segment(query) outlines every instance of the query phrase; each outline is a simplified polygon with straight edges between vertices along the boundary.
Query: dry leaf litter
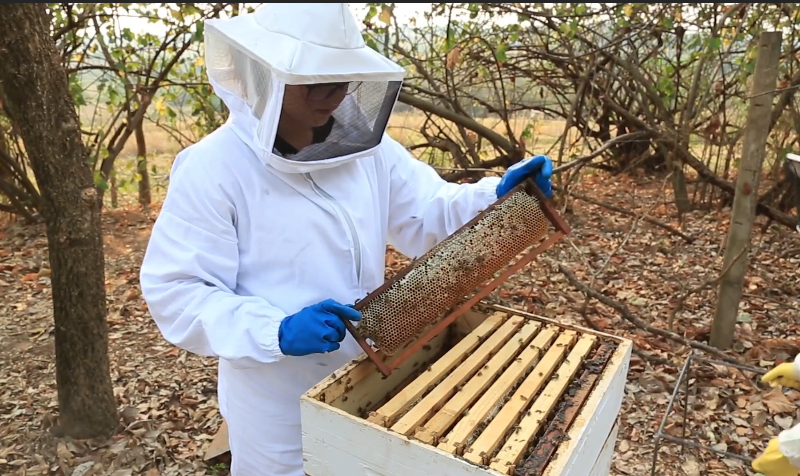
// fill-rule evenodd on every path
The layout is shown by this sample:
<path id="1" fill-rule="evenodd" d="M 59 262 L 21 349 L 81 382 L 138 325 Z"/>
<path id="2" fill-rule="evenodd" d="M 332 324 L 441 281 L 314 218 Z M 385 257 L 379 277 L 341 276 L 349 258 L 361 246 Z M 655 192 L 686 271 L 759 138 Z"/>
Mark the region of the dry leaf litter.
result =
<path id="1" fill-rule="evenodd" d="M 0 229 L 0 387 L 0 475 L 124 476 L 133 475 L 227 475 L 224 464 L 205 464 L 201 458 L 221 422 L 216 399 L 216 362 L 175 348 L 163 340 L 147 311 L 138 286 L 139 267 L 156 210 L 147 215 L 130 208 L 104 211 L 111 373 L 121 415 L 120 431 L 106 441 L 76 441 L 51 434 L 57 415 L 50 284 L 46 242 L 42 227 L 8 226 Z M 589 176 L 574 190 L 586 196 L 636 213 L 633 218 L 578 200 L 570 201 L 565 216 L 574 232 L 493 295 L 501 302 L 568 323 L 593 327 L 633 339 L 640 354 L 634 354 L 620 418 L 620 429 L 611 475 L 649 475 L 654 452 L 653 439 L 689 348 L 639 328 L 613 308 L 584 297 L 554 265 L 565 265 L 581 282 L 615 300 L 648 325 L 665 330 L 673 313 L 672 331 L 688 340 L 707 342 L 716 299 L 715 285 L 686 297 L 679 312 L 674 312 L 682 293 L 716 278 L 720 274 L 729 210 L 695 211 L 686 216 L 682 232 L 695 238 L 692 243 L 638 218 L 644 214 L 678 229 L 660 182 L 636 177 L 612 179 Z M 679 398 L 665 428 L 667 435 L 693 438 L 710 447 L 754 458 L 778 432 L 800 421 L 800 391 L 758 387 L 757 377 L 727 367 L 695 364 L 691 376 L 685 426 L 683 422 L 683 397 Z M 800 235 L 773 226 L 761 233 L 762 217 L 753 234 L 753 248 L 738 320 L 736 345 L 727 355 L 742 363 L 767 369 L 800 353 Z M 659 454 L 656 475 L 754 474 L 745 463 L 663 441 Z M 408 260 L 390 249 L 387 255 L 387 276 L 400 269 Z"/>

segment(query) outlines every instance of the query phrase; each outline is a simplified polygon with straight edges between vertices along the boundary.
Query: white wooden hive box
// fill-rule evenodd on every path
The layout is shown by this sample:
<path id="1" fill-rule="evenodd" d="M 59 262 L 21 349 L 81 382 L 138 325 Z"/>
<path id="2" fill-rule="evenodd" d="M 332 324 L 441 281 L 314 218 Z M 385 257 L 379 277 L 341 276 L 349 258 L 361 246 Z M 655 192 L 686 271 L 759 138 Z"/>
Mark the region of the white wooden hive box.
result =
<path id="1" fill-rule="evenodd" d="M 600 476 L 608 474 L 616 438 L 616 422 L 624 392 L 632 346 L 631 341 L 587 329 L 560 324 L 547 318 L 503 312 L 470 312 L 385 378 L 365 355 L 345 365 L 300 398 L 305 472 L 310 476 L 405 476 L 424 475 L 447 476 L 484 475 Z"/>

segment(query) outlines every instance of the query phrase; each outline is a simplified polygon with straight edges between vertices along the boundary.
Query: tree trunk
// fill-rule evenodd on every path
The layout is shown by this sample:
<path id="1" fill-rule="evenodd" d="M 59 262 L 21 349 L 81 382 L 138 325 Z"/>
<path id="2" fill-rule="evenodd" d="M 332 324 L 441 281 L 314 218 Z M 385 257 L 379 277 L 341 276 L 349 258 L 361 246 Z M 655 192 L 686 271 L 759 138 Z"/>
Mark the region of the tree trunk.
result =
<path id="1" fill-rule="evenodd" d="M 143 127 L 143 120 L 137 124 L 135 131 L 135 136 L 137 148 L 137 158 L 138 192 L 139 203 L 143 210 L 147 211 L 152 200 L 149 176 L 147 165 L 147 153 L 146 140 Z"/>
<path id="2" fill-rule="evenodd" d="M 108 181 L 110 194 L 111 206 L 112 209 L 116 209 L 118 206 L 118 186 L 115 173 L 113 170 Z M 103 207 L 102 198 L 101 196 L 98 201 L 101 208 Z"/>
<path id="3" fill-rule="evenodd" d="M 0 6 L 0 88 L 12 122 L 19 130 L 42 195 L 51 270 L 55 331 L 56 376 L 59 406 L 59 427 L 66 434 L 77 438 L 98 437 L 110 434 L 118 423 L 117 407 L 109 371 L 103 252 L 100 215 L 95 186 L 86 151 L 81 140 L 78 117 L 70 93 L 67 76 L 49 32 L 50 27 L 44 4 L 11 3 Z"/>
<path id="4" fill-rule="evenodd" d="M 672 173 L 671 179 L 675 201 L 676 208 L 681 219 L 687 213 L 691 210 L 691 203 L 689 196 L 688 189 L 686 185 L 686 179 L 682 163 L 673 156 L 672 155 L 669 165 L 671 169 Z"/>
<path id="5" fill-rule="evenodd" d="M 750 245 L 750 238 L 757 205 L 760 175 L 766 151 L 766 145 L 770 129 L 770 114 L 775 93 L 782 38 L 782 32 L 762 32 L 759 42 L 756 62 L 750 94 L 750 100 L 743 141 L 742 159 L 740 163 L 722 269 L 727 271 L 720 281 L 716 309 L 710 336 L 710 344 L 720 349 L 728 349 L 733 344 L 745 274 L 748 263 L 748 249 Z"/>

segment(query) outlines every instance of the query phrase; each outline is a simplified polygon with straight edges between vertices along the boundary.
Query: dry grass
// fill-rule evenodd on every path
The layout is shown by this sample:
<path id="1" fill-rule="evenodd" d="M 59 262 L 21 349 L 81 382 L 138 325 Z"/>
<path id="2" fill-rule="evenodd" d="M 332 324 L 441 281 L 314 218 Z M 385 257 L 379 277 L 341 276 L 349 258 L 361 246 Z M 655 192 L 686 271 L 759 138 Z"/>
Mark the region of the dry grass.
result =
<path id="1" fill-rule="evenodd" d="M 0 475 L 60 474 L 58 468 L 77 475 L 76 466 L 95 463 L 91 475 L 223 475 L 199 461 L 221 421 L 217 404 L 215 361 L 169 345 L 157 329 L 139 290 L 138 272 L 158 205 L 149 214 L 128 208 L 103 212 L 111 374 L 126 428 L 109 441 L 84 442 L 54 437 L 47 429 L 56 421 L 57 399 L 54 364 L 52 298 L 44 227 L 0 228 L 0 366 L 4 371 L 0 393 L 6 412 L 0 412 Z M 622 175 L 610 177 L 587 177 L 576 186 L 579 193 L 673 226 L 696 238 L 692 245 L 646 222 L 612 212 L 585 201 L 572 201 L 565 217 L 574 231 L 546 252 L 587 284 L 596 274 L 596 287 L 651 325 L 661 326 L 680 292 L 713 280 L 722 268 L 722 255 L 715 251 L 730 218 L 727 210 L 693 211 L 679 224 L 672 207 L 662 204 L 661 181 L 645 181 Z M 797 353 L 800 280 L 797 260 L 785 252 L 800 246 L 798 235 L 784 230 L 762 234 L 754 247 L 742 309 L 751 318 L 737 326 L 737 346 L 730 355 L 746 364 L 756 366 L 787 360 Z M 779 429 L 776 422 L 791 421 L 800 393 L 762 391 L 734 372 L 698 376 L 699 406 L 687 413 L 687 436 L 698 437 L 705 446 L 721 441 L 736 444 L 738 454 L 753 457 Z M 545 260 L 534 260 L 495 293 L 502 303 L 552 318 L 569 325 L 592 326 L 633 340 L 640 351 L 681 364 L 689 349 L 638 329 L 608 306 L 590 302 L 584 315 L 572 304 L 584 298 L 568 280 L 553 273 Z M 610 476 L 649 475 L 653 453 L 652 436 L 664 415 L 676 369 L 632 356 L 626 397 L 621 410 L 619 443 Z M 686 475 L 680 468 L 684 461 L 695 461 L 695 474 L 725 475 L 745 473 L 705 452 L 681 456 L 662 445 L 657 473 L 662 476 Z M 686 311 L 676 316 L 674 326 L 681 336 L 702 342 L 713 317 L 713 290 L 688 297 Z M 748 407 L 736 410 L 748 433 L 733 440 L 720 440 L 716 435 L 733 434 L 737 426 L 725 402 L 744 398 Z M 388 263 L 404 264 L 403 257 L 390 253 Z M 596 266 L 605 259 L 608 271 L 597 274 Z M 774 407 L 760 405 L 771 400 Z M 150 469 L 157 463 L 163 470 Z"/>
<path id="2" fill-rule="evenodd" d="M 526 128 L 530 127 L 532 132 L 532 139 L 528 141 L 527 146 L 537 148 L 541 146 L 549 146 L 556 142 L 563 132 L 565 121 L 561 120 L 547 120 L 513 119 L 511 125 L 514 135 L 519 136 Z M 425 124 L 426 117 L 418 113 L 398 113 L 391 117 L 388 130 L 389 134 L 404 145 L 409 146 L 424 142 L 424 137 L 420 132 Z M 167 154 L 174 155 L 181 149 L 179 143 L 165 131 L 149 121 L 145 126 L 148 153 L 155 155 Z M 480 123 L 503 135 L 507 134 L 504 123 L 497 119 L 480 119 Z M 123 157 L 132 158 L 136 155 L 136 142 L 131 138 L 126 144 L 122 154 Z M 456 128 L 451 124 L 443 125 L 439 121 L 437 124 L 452 132 Z"/>
<path id="3" fill-rule="evenodd" d="M 148 155 L 148 168 L 151 172 L 151 181 L 154 200 L 159 201 L 163 198 L 168 181 L 169 170 L 176 155 L 181 149 L 181 145 L 165 130 L 148 121 L 144 126 L 146 136 Z M 526 142 L 526 148 L 529 153 L 556 153 L 550 150 L 562 134 L 565 123 L 561 120 L 535 120 L 519 118 L 511 121 L 512 130 L 517 137 L 529 126 L 533 137 Z M 134 166 L 137 152 L 135 139 L 131 137 L 127 142 L 115 166 L 117 177 L 119 205 L 134 203 L 136 199 L 135 171 Z M 390 119 L 388 134 L 407 147 L 426 142 L 421 132 L 427 118 L 421 113 L 396 113 Z M 448 167 L 452 165 L 446 155 L 428 150 L 421 149 L 414 153 L 422 160 L 438 166 Z M 507 135 L 504 123 L 497 119 L 481 119 L 480 123 L 503 135 Z M 455 128 L 451 123 L 436 122 L 439 126 L 445 128 L 452 137 L 459 137 Z M 484 142 L 483 149 L 487 157 L 492 153 L 489 146 Z M 571 137 L 577 137 L 573 130 Z M 106 198 L 110 206 L 110 198 Z"/>
<path id="4" fill-rule="evenodd" d="M 167 188 L 170 169 L 175 157 L 183 147 L 169 132 L 147 120 L 144 125 L 153 201 L 160 202 L 163 198 Z M 531 136 L 523 141 L 527 154 L 547 154 L 554 158 L 558 157 L 560 140 L 564 132 L 565 120 L 532 119 L 525 116 L 511 119 L 510 126 L 515 137 L 522 137 L 524 131 L 528 130 Z M 451 123 L 439 120 L 434 125 L 426 124 L 426 116 L 416 111 L 394 114 L 390 119 L 388 134 L 407 147 L 426 143 L 421 130 L 433 131 L 440 127 L 449 136 L 461 139 L 456 127 Z M 137 199 L 137 189 L 135 165 L 137 150 L 135 138 L 130 137 L 115 164 L 115 174 L 118 205 L 134 204 Z M 449 154 L 430 148 L 420 148 L 412 152 L 420 159 L 445 171 L 454 165 Z M 573 127 L 569 132 L 564 160 L 569 160 L 569 155 L 582 155 L 588 152 L 581 144 L 573 144 L 580 135 Z M 107 111 L 97 111 L 84 108 L 81 112 L 81 119 L 87 124 L 107 121 L 111 117 Z M 503 136 L 509 136 L 505 124 L 497 118 L 478 119 L 478 122 Z M 481 158 L 490 159 L 495 157 L 496 151 L 487 141 L 478 141 Z M 702 142 L 691 147 L 699 157 L 705 153 Z M 111 194 L 106 194 L 106 206 L 112 206 Z"/>
<path id="5" fill-rule="evenodd" d="M 525 143 L 529 150 L 538 149 L 551 146 L 556 142 L 563 132 L 565 124 L 564 120 L 549 120 L 522 118 L 515 118 L 510 121 L 511 129 L 517 138 L 529 127 L 533 137 Z M 420 132 L 425 124 L 426 118 L 423 114 L 411 112 L 395 114 L 390 118 L 389 129 L 390 135 L 407 146 L 425 142 L 424 138 Z M 479 123 L 503 135 L 507 135 L 506 125 L 500 119 L 490 118 L 488 119 L 478 119 Z M 452 123 L 444 126 L 449 133 L 458 136 Z"/>

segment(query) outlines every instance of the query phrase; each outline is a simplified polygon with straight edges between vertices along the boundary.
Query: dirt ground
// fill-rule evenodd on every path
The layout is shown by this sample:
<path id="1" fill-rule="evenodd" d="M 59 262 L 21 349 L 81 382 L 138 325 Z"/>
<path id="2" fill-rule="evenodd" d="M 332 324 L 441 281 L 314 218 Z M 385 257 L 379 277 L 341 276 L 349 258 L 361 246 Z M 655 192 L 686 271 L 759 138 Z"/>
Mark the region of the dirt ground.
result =
<path id="1" fill-rule="evenodd" d="M 0 475 L 226 475 L 225 464 L 207 465 L 200 459 L 221 421 L 216 402 L 216 361 L 198 357 L 165 343 L 150 317 L 138 287 L 139 267 L 157 209 L 147 214 L 131 209 L 106 210 L 104 217 L 111 370 L 122 421 L 114 437 L 106 441 L 78 441 L 54 437 L 50 431 L 58 414 L 53 355 L 53 324 L 46 241 L 42 227 L 4 226 L 0 234 Z M 706 341 L 716 299 L 715 286 L 689 295 L 673 319 L 674 340 L 654 335 L 649 326 L 664 330 L 683 293 L 713 280 L 720 274 L 728 210 L 696 211 L 686 217 L 682 232 L 693 237 L 692 243 L 641 218 L 644 214 L 671 227 L 680 227 L 676 218 L 667 215 L 660 179 L 588 177 L 575 191 L 634 212 L 630 217 L 577 199 L 564 214 L 574 232 L 499 291 L 497 297 L 512 305 L 567 322 L 596 328 L 632 339 L 640 353 L 632 359 L 612 475 L 650 475 L 654 451 L 654 437 L 689 349 L 675 340 Z M 692 393 L 684 426 L 680 398 L 666 426 L 666 434 L 696 438 L 703 445 L 751 458 L 758 454 L 772 436 L 800 419 L 800 391 L 764 388 L 753 382 L 759 376 L 718 365 L 705 365 L 692 372 Z M 754 247 L 740 310 L 736 347 L 726 355 L 736 361 L 765 370 L 800 353 L 800 234 L 775 226 L 754 230 Z M 681 456 L 678 445 L 664 441 L 659 453 L 656 475 L 751 474 L 745 461 L 713 458 L 708 451 L 687 448 Z M 580 311 L 586 299 L 555 264 L 562 264 L 580 281 L 603 293 L 630 313 L 625 317 L 618 310 L 591 299 L 584 319 Z M 403 258 L 389 253 L 388 262 L 395 270 L 403 264 Z"/>

